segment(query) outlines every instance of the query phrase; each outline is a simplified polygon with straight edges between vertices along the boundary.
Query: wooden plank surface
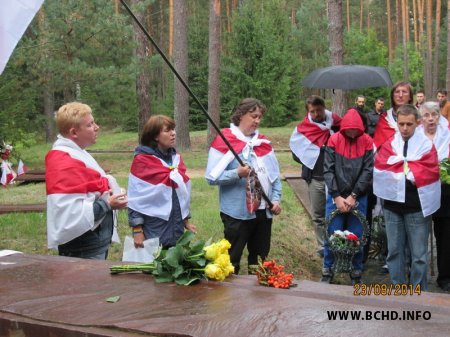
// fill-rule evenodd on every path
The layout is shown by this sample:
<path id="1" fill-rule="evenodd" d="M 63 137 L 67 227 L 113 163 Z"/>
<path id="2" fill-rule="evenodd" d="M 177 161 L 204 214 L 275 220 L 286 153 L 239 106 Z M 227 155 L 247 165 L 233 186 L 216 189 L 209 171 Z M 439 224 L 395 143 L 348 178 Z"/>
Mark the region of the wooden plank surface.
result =
<path id="1" fill-rule="evenodd" d="M 46 210 L 46 203 L 43 203 L 39 204 L 20 204 L 22 205 L 14 204 L 6 204 L 0 205 L 0 214 L 12 213 L 19 212 L 42 212 Z"/>

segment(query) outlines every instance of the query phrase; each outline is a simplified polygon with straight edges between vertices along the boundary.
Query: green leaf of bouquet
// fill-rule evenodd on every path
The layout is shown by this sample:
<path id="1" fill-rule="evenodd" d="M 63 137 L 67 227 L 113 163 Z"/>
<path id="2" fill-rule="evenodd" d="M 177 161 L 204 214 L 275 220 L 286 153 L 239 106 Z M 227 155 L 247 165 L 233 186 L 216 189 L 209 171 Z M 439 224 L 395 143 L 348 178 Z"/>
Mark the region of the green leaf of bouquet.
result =
<path id="1" fill-rule="evenodd" d="M 165 257 L 167 253 L 167 249 L 163 249 L 163 251 L 162 249 L 157 257 L 156 257 L 154 261 L 162 261 Z"/>
<path id="2" fill-rule="evenodd" d="M 210 237 L 204 244 L 205 247 L 211 245 L 212 243 L 212 237 Z"/>
<path id="3" fill-rule="evenodd" d="M 167 252 L 166 256 L 164 260 L 168 265 L 175 268 L 179 266 L 183 260 L 183 249 L 181 246 L 177 245 L 175 247 L 171 247 Z"/>
<path id="4" fill-rule="evenodd" d="M 175 279 L 176 284 L 181 285 L 186 285 L 186 286 L 194 283 L 201 280 L 197 277 L 183 277 L 181 278 Z"/>
<path id="5" fill-rule="evenodd" d="M 185 273 L 185 267 L 184 269 L 183 265 L 178 265 L 175 269 L 172 274 L 175 279 L 176 279 L 181 275 L 184 273 Z"/>
<path id="6" fill-rule="evenodd" d="M 176 245 L 179 245 L 184 246 L 189 244 L 195 236 L 195 235 L 193 232 L 189 231 L 185 231 L 181 237 L 177 240 Z"/>
<path id="7" fill-rule="evenodd" d="M 154 278 L 157 283 L 165 283 L 174 281 L 174 279 L 171 273 L 167 272 L 164 272 L 158 275 L 154 275 Z"/>
<path id="8" fill-rule="evenodd" d="M 108 298 L 107 297 L 106 302 L 112 303 L 115 303 L 119 301 L 120 300 L 120 296 L 113 296 Z"/>
<path id="9" fill-rule="evenodd" d="M 207 260 L 203 257 L 200 257 L 196 258 L 197 259 L 191 261 L 191 264 L 195 266 L 202 267 L 204 267 L 206 264 Z"/>
<path id="10" fill-rule="evenodd" d="M 205 243 L 204 240 L 198 240 L 198 241 L 192 244 L 191 247 L 190 251 L 190 255 L 194 255 L 198 254 L 202 252 L 204 247 L 205 247 Z"/>

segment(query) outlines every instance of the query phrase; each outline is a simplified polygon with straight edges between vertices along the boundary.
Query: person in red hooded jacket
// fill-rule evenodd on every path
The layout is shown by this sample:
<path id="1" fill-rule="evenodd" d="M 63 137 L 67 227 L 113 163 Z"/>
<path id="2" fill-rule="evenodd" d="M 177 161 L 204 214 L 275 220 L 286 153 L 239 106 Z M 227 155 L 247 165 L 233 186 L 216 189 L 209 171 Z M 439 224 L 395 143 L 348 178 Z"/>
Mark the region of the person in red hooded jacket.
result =
<path id="1" fill-rule="evenodd" d="M 362 214 L 366 214 L 367 208 L 367 192 L 372 183 L 373 169 L 373 140 L 364 130 L 362 119 L 356 109 L 350 108 L 342 119 L 340 131 L 331 136 L 325 149 L 324 170 L 324 178 L 327 189 L 326 218 L 337 208 L 340 212 L 331 221 L 328 226 L 328 237 L 338 230 L 348 230 L 361 239 L 363 228 L 359 219 L 350 212 L 356 207 Z M 329 248 L 329 243 L 327 239 L 324 246 L 324 259 L 321 282 L 331 283 L 333 275 L 332 267 L 334 260 L 333 254 Z M 350 276 L 353 284 L 361 282 L 361 278 L 363 263 L 363 255 L 361 250 L 353 257 L 353 270 Z"/>

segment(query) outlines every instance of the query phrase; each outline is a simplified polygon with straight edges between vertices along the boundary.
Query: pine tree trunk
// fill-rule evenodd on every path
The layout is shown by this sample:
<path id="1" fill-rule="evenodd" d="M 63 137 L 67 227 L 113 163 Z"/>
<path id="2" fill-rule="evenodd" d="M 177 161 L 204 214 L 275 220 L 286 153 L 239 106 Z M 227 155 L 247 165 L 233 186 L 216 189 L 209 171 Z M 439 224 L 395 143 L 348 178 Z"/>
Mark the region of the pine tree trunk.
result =
<path id="1" fill-rule="evenodd" d="M 360 33 L 362 33 L 363 27 L 363 15 L 364 17 L 363 12 L 364 12 L 363 9 L 363 0 L 360 0 Z"/>
<path id="2" fill-rule="evenodd" d="M 174 43 L 173 39 L 174 23 L 174 0 L 169 0 L 169 44 L 168 51 L 169 57 L 172 57 L 173 55 L 173 43 Z"/>
<path id="3" fill-rule="evenodd" d="M 46 142 L 53 142 L 55 139 L 56 130 L 55 132 L 54 112 L 55 108 L 54 103 L 54 94 L 53 89 L 51 85 L 51 80 L 52 76 L 47 72 L 45 65 L 42 72 L 43 86 L 42 96 L 43 102 L 43 107 L 45 119 L 45 126 Z M 45 14 L 45 10 L 43 6 L 39 11 L 37 17 L 38 20 L 39 38 L 40 45 L 45 46 L 41 50 L 41 58 L 44 60 L 48 59 L 47 40 L 45 33 L 46 29 Z"/>
<path id="4" fill-rule="evenodd" d="M 151 114 L 151 104 L 149 92 L 150 92 L 150 77 L 147 64 L 147 52 L 149 49 L 147 38 L 137 24 L 133 21 L 133 35 L 137 45 L 135 49 L 135 56 L 137 60 L 136 92 L 138 103 L 138 138 L 139 140 L 144 126 Z M 136 18 L 145 26 L 145 11 L 135 11 Z M 132 5 L 138 4 L 140 0 L 132 0 Z"/>
<path id="5" fill-rule="evenodd" d="M 343 64 L 344 45 L 343 40 L 342 0 L 328 0 L 328 16 L 329 26 L 328 28 L 329 34 L 331 61 L 331 65 L 339 65 Z M 332 111 L 342 116 L 345 113 L 346 101 L 342 90 L 335 90 L 332 99 Z"/>
<path id="6" fill-rule="evenodd" d="M 432 12 L 432 0 L 426 0 L 426 22 L 427 48 L 425 62 L 425 89 L 427 97 L 432 97 L 434 93 L 432 86 L 432 19 L 433 21 Z"/>
<path id="7" fill-rule="evenodd" d="M 446 88 L 450 88 L 450 0 L 448 0 L 447 9 L 447 54 L 447 58 L 446 77 Z"/>
<path id="8" fill-rule="evenodd" d="M 400 38 L 402 35 L 401 26 L 402 22 L 401 21 L 402 15 L 401 8 L 402 10 L 401 1 L 403 0 L 395 0 L 396 7 L 395 24 L 395 43 L 394 48 L 398 46 L 400 43 Z"/>
<path id="9" fill-rule="evenodd" d="M 403 29 L 406 34 L 406 41 L 409 45 L 410 39 L 410 33 L 409 14 L 409 0 L 404 0 L 404 10 L 403 8 L 404 14 L 404 25 L 405 27 Z"/>
<path id="10" fill-rule="evenodd" d="M 350 31 L 351 26 L 350 13 L 350 8 L 349 1 L 351 0 L 346 0 L 346 10 L 347 14 L 346 12 L 347 26 L 347 31 Z"/>
<path id="11" fill-rule="evenodd" d="M 188 59 L 187 36 L 187 2 L 184 0 L 174 0 L 173 16 L 174 20 L 174 25 L 173 29 L 174 33 L 173 48 L 174 67 L 187 85 L 188 81 Z M 174 117 L 176 125 L 177 141 L 177 150 L 181 151 L 190 150 L 189 125 L 189 99 L 188 92 L 177 78 L 175 78 L 174 97 L 175 102 L 174 111 Z"/>
<path id="12" fill-rule="evenodd" d="M 418 14 L 419 34 L 419 39 L 418 37 L 419 43 L 419 50 L 422 54 L 424 50 L 424 0 L 417 0 Z"/>
<path id="13" fill-rule="evenodd" d="M 408 34 L 407 29 L 408 25 L 407 22 L 409 17 L 407 11 L 407 0 L 402 0 L 402 34 L 403 56 L 403 79 L 406 81 L 410 80 L 409 79 L 408 54 Z"/>
<path id="14" fill-rule="evenodd" d="M 419 50 L 418 33 L 417 7 L 416 0 L 413 0 L 413 24 L 414 38 L 414 42 L 415 50 L 417 51 Z"/>
<path id="15" fill-rule="evenodd" d="M 47 143 L 55 141 L 54 113 L 55 115 L 54 104 L 54 99 L 53 92 L 50 87 L 48 83 L 43 86 L 43 101 L 44 111 L 46 118 L 46 125 L 45 129 L 46 133 L 46 141 Z"/>
<path id="16" fill-rule="evenodd" d="M 434 55 L 433 67 L 432 78 L 433 78 L 432 85 L 432 92 L 436 92 L 438 89 L 438 80 L 439 76 L 438 71 L 439 56 L 440 42 L 440 38 L 441 16 L 441 0 L 436 0 L 436 9 L 435 32 Z"/>
<path id="17" fill-rule="evenodd" d="M 394 56 L 394 50 L 392 32 L 392 26 L 391 11 L 390 0 L 386 0 L 387 14 L 387 20 L 388 40 L 388 59 L 390 64 L 393 60 Z"/>
<path id="18" fill-rule="evenodd" d="M 209 32 L 209 50 L 208 73 L 208 112 L 211 118 L 217 126 L 220 126 L 220 89 L 219 85 L 220 75 L 220 34 L 221 30 L 220 23 L 220 0 L 210 0 Z M 208 126 L 207 143 L 208 147 L 217 135 L 217 132 L 208 120 Z"/>

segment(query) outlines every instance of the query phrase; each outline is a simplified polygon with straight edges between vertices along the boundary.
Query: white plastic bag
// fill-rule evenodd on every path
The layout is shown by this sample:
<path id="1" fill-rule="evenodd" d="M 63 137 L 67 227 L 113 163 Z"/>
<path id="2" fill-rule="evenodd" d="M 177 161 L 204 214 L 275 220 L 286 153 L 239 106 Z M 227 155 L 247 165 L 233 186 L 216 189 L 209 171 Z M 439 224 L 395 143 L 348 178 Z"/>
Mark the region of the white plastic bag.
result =
<path id="1" fill-rule="evenodd" d="M 144 248 L 134 248 L 134 241 L 132 237 L 126 235 L 124 242 L 124 248 L 122 261 L 129 262 L 137 262 L 146 263 L 153 262 L 154 258 L 155 258 L 153 254 L 156 253 L 159 247 L 159 239 L 155 238 L 149 239 L 144 241 Z"/>

